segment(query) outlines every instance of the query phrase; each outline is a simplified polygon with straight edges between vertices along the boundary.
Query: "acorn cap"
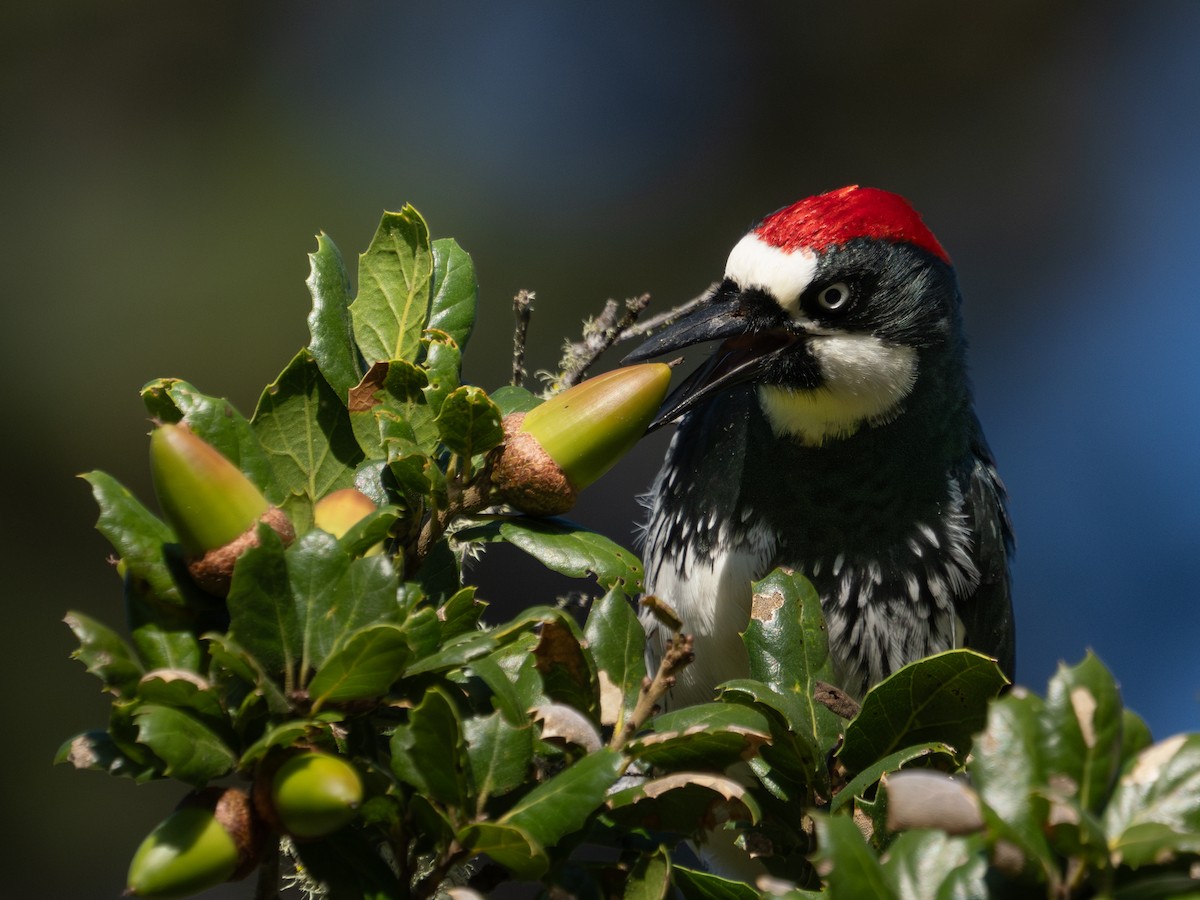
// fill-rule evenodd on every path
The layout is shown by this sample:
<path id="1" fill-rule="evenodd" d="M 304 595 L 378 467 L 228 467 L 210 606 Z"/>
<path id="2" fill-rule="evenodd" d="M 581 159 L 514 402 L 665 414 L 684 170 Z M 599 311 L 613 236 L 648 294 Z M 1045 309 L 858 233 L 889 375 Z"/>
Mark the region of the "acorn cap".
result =
<path id="1" fill-rule="evenodd" d="M 493 472 L 493 482 L 505 500 L 523 511 L 538 515 L 552 515 L 567 511 L 574 503 L 577 493 L 596 481 L 636 444 L 645 432 L 665 398 L 671 378 L 671 366 L 653 363 L 623 367 L 592 378 L 556 395 L 527 413 L 510 415 L 504 419 L 506 442 Z"/>

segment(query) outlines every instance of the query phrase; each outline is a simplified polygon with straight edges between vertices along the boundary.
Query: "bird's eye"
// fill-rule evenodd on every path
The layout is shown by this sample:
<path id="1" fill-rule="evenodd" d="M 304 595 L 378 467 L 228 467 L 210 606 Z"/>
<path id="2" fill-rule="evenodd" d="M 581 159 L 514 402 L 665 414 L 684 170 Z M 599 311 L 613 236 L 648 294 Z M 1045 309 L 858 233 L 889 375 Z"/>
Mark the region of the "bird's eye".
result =
<path id="1" fill-rule="evenodd" d="M 850 305 L 852 298 L 852 292 L 848 284 L 844 282 L 838 282 L 821 288 L 816 295 L 817 304 L 821 309 L 832 312 L 845 311 Z"/>

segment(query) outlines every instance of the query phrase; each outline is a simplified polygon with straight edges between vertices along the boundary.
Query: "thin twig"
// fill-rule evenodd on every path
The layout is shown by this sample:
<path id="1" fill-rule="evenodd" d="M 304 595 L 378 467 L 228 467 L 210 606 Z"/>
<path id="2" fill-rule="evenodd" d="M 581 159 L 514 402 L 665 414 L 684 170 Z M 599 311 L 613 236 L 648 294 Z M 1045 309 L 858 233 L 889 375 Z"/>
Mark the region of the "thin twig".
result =
<path id="1" fill-rule="evenodd" d="M 533 292 L 523 289 L 513 297 L 513 307 L 516 320 L 513 342 L 513 360 L 511 384 L 518 387 L 523 386 L 527 373 L 525 367 L 526 345 L 527 337 L 532 311 L 532 303 L 535 297 Z"/>
<path id="2" fill-rule="evenodd" d="M 621 343 L 635 338 L 642 337 L 659 327 L 670 324 L 689 313 L 711 296 L 716 284 L 710 286 L 707 290 L 688 301 L 671 309 L 644 320 L 638 321 L 622 328 L 615 337 L 613 343 Z"/>
<path id="3" fill-rule="evenodd" d="M 682 633 L 680 620 L 668 605 L 652 596 L 648 596 L 642 601 L 664 625 L 672 629 L 672 637 L 659 663 L 659 667 L 653 678 L 648 677 L 643 681 L 635 708 L 618 733 L 614 733 L 609 746 L 619 750 L 639 731 L 659 707 L 662 700 L 674 685 L 678 673 L 694 661 L 694 636 Z"/>
<path id="4" fill-rule="evenodd" d="M 623 307 L 614 300 L 608 300 L 601 315 L 585 323 L 582 341 L 569 343 L 565 346 L 559 376 L 556 380 L 558 389 L 569 388 L 583 379 L 592 364 L 617 341 L 619 335 L 633 326 L 650 301 L 649 293 L 625 300 Z"/>

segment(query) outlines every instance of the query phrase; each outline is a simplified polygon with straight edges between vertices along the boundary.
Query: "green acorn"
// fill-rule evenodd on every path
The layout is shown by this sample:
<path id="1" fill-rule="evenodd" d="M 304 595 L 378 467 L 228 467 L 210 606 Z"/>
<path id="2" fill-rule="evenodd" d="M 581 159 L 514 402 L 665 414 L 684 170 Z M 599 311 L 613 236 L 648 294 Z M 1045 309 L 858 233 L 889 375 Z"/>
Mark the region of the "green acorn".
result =
<path id="1" fill-rule="evenodd" d="M 258 543 L 257 524 L 264 521 L 288 544 L 295 538 L 294 529 L 282 511 L 272 506 L 248 478 L 215 448 L 197 436 L 185 425 L 164 424 L 153 430 L 150 439 L 150 458 L 153 483 L 165 518 L 175 531 L 193 577 L 203 589 L 218 596 L 227 595 L 234 564 L 243 551 Z"/>
<path id="2" fill-rule="evenodd" d="M 254 817 L 249 797 L 239 789 L 209 788 L 191 795 L 146 837 L 133 856 L 127 878 L 129 895 L 147 898 L 172 898 L 185 897 L 226 882 L 244 877 L 258 865 L 262 848 L 262 826 Z"/>
<path id="3" fill-rule="evenodd" d="M 255 798 L 260 814 L 278 828 L 293 837 L 302 840 L 322 837 L 345 826 L 357 816 L 364 792 L 362 780 L 356 768 L 344 758 L 328 753 L 313 751 L 302 751 L 284 759 L 277 767 L 268 764 L 260 774 L 255 790 Z"/>
<path id="4" fill-rule="evenodd" d="M 666 395 L 671 377 L 671 366 L 655 363 L 619 368 L 587 380 L 553 397 L 527 413 L 513 413 L 504 419 L 505 444 L 492 473 L 493 483 L 505 501 L 531 515 L 556 515 L 571 509 L 579 492 L 601 477 L 641 439 Z"/>
<path id="5" fill-rule="evenodd" d="M 313 507 L 314 525 L 340 539 L 346 535 L 354 525 L 377 509 L 376 503 L 356 488 L 345 488 L 333 492 L 321 498 Z M 364 556 L 371 556 L 382 552 L 383 544 L 379 543 L 367 550 Z"/>

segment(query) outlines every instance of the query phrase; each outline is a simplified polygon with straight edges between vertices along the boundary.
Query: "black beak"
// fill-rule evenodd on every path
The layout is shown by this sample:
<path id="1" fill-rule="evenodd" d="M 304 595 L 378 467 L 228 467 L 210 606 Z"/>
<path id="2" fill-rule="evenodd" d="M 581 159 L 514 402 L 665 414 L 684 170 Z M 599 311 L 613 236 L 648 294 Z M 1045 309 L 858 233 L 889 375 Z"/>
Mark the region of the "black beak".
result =
<path id="1" fill-rule="evenodd" d="M 680 417 L 705 399 L 726 388 L 752 380 L 778 352 L 802 340 L 802 335 L 786 328 L 784 314 L 772 300 L 768 306 L 740 292 L 718 290 L 703 305 L 642 344 L 623 360 L 625 364 L 639 362 L 710 340 L 725 339 L 710 358 L 669 395 L 648 430 L 653 430 Z"/>

